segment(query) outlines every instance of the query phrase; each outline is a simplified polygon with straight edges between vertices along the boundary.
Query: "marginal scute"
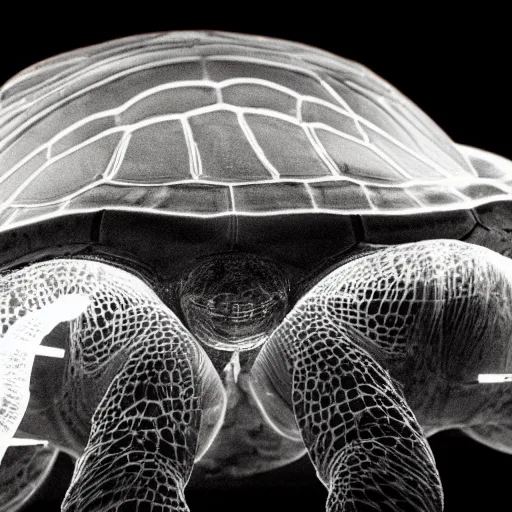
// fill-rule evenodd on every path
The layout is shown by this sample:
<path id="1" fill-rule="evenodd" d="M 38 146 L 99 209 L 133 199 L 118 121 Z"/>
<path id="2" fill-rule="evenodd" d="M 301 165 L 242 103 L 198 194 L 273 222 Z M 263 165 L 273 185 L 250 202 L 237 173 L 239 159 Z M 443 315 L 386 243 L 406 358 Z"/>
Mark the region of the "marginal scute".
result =
<path id="1" fill-rule="evenodd" d="M 265 183 L 259 184 L 241 185 L 234 187 L 234 203 L 237 212 L 245 213 L 254 212 L 267 212 L 270 205 L 272 211 L 279 212 L 277 211 L 310 210 L 312 207 L 312 199 L 303 183 L 280 182 L 276 183 Z"/>
<path id="2" fill-rule="evenodd" d="M 492 184 L 482 183 L 469 184 L 467 185 L 463 183 L 458 183 L 453 185 L 461 194 L 472 199 L 476 199 L 485 200 L 486 198 L 507 199 L 511 194 L 502 188 Z"/>
<path id="3" fill-rule="evenodd" d="M 179 214 L 207 214 L 218 207 L 222 211 L 231 210 L 231 201 L 228 187 L 202 183 L 191 185 L 178 184 L 166 186 L 140 187 L 136 185 L 102 184 L 86 191 L 70 201 L 69 206 L 69 211 L 84 209 L 99 209 L 109 206 L 113 209 L 139 209 L 133 205 L 144 205 L 146 211 L 150 211 L 166 213 L 170 211 Z"/>
<path id="4" fill-rule="evenodd" d="M 311 183 L 309 186 L 316 205 L 320 208 L 330 211 L 345 211 L 360 208 L 370 210 L 371 204 L 362 187 L 352 181 L 333 181 L 322 181 L 315 183 Z"/>
<path id="5" fill-rule="evenodd" d="M 477 223 L 471 210 L 454 210 L 443 212 L 434 212 L 412 215 L 390 215 L 376 216 L 362 215 L 361 220 L 364 231 L 364 241 L 368 243 L 391 245 L 430 239 L 461 239 L 471 231 Z"/>
<path id="6" fill-rule="evenodd" d="M 407 193 L 407 190 L 400 187 L 380 187 L 368 185 L 364 187 L 368 195 L 369 200 L 376 210 L 383 212 L 392 211 L 398 211 L 403 210 L 414 209 L 419 205 L 412 196 Z"/>
<path id="7" fill-rule="evenodd" d="M 437 207 L 444 204 L 449 205 L 457 204 L 458 203 L 462 205 L 463 199 L 459 193 L 458 195 L 453 187 L 440 187 L 437 185 L 431 184 L 433 185 L 418 185 L 409 189 L 409 193 L 416 198 L 419 203 L 426 206 Z"/>

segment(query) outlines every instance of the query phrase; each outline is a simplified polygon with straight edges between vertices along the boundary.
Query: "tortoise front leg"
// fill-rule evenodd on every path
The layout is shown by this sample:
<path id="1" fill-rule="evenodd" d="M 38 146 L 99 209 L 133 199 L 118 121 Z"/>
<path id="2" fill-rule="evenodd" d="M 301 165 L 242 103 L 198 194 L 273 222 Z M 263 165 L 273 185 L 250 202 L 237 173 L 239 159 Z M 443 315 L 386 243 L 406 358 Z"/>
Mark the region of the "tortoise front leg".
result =
<path id="1" fill-rule="evenodd" d="M 509 452 L 512 442 L 510 384 L 479 384 L 479 375 L 512 373 L 512 267 L 509 259 L 487 249 L 455 240 L 433 240 L 386 248 L 352 261 L 338 268 L 313 287 L 295 307 L 262 350 L 252 369 L 252 392 L 276 429 L 289 436 L 301 434 L 320 478 L 329 490 L 328 510 L 349 510 L 438 511 L 442 509 L 442 491 L 433 458 L 416 418 L 428 434 L 446 428 L 460 428 L 498 449 Z M 295 415 L 280 415 L 273 404 L 280 401 Z"/>
<path id="2" fill-rule="evenodd" d="M 123 368 L 116 376 L 94 413 L 89 441 L 76 466 L 72 482 L 63 504 L 62 512 L 109 511 L 188 511 L 184 496 L 184 489 L 193 468 L 194 461 L 206 451 L 205 440 L 199 440 L 204 403 L 215 403 L 220 398 L 221 392 L 215 371 L 201 350 L 169 314 L 158 322 L 158 329 L 143 336 L 137 341 L 139 348 L 133 351 Z M 202 452 L 198 453 L 198 445 Z"/>
<path id="3" fill-rule="evenodd" d="M 323 322 L 313 310 L 306 311 L 300 305 L 283 323 L 260 354 L 252 370 L 252 389 L 262 407 L 279 430 L 290 437 L 294 430 L 301 435 L 320 479 L 328 491 L 327 512 L 393 511 L 440 512 L 443 506 L 442 489 L 432 454 L 413 413 L 388 373 L 362 346 L 358 346 L 360 336 L 322 328 Z M 284 402 L 295 415 L 296 423 L 283 424 L 283 419 L 272 415 L 272 403 L 277 400 Z M 291 378 L 288 382 L 279 365 L 285 366 Z"/>
<path id="4" fill-rule="evenodd" d="M 61 386 L 40 382 L 41 387 L 59 391 L 50 398 L 31 393 L 36 396 L 29 405 L 26 416 L 34 421 L 22 421 L 23 432 L 30 433 L 32 426 L 41 420 L 46 437 L 81 453 L 62 510 L 83 512 L 188 510 L 182 494 L 195 461 L 201 457 L 214 439 L 224 415 L 226 398 L 220 378 L 205 353 L 177 318 L 145 283 L 127 272 L 98 262 L 78 260 L 58 260 L 33 265 L 4 276 L 0 283 L 4 297 L 12 304 L 12 317 L 29 317 L 33 311 L 44 311 L 66 302 L 69 294 L 87 298 L 90 308 L 71 324 L 66 352 L 66 375 L 38 374 L 53 380 L 63 379 Z M 10 330 L 14 343 L 20 341 L 13 324 Z M 89 434 L 87 443 L 83 442 L 84 432 Z"/>
<path id="5" fill-rule="evenodd" d="M 512 271 L 509 260 L 487 249 L 452 240 L 435 240 L 387 248 L 352 261 L 336 269 L 310 290 L 299 302 L 263 348 L 253 366 L 251 388 L 262 409 L 278 431 L 288 436 L 301 435 L 320 478 L 329 491 L 327 510 L 441 511 L 443 506 L 442 489 L 433 457 L 415 414 L 427 431 L 504 421 L 499 390 L 477 384 L 479 373 L 510 372 L 512 368 L 511 329 Z M 289 413 L 281 416 L 274 404 L 280 402 Z"/>

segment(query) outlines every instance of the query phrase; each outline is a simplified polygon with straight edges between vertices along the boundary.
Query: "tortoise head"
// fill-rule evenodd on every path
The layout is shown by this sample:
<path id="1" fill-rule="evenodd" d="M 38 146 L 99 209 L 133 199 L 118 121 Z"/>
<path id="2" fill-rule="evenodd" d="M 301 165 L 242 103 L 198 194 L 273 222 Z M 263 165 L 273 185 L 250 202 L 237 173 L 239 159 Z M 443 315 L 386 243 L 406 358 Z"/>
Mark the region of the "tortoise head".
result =
<path id="1" fill-rule="evenodd" d="M 247 350 L 255 347 L 264 342 L 266 338 L 283 319 L 289 308 L 289 281 L 285 272 L 271 260 L 253 254 L 234 252 L 228 252 L 209 256 L 199 261 L 186 278 L 182 279 L 179 286 L 180 304 L 185 321 L 189 329 L 202 343 L 221 350 Z"/>

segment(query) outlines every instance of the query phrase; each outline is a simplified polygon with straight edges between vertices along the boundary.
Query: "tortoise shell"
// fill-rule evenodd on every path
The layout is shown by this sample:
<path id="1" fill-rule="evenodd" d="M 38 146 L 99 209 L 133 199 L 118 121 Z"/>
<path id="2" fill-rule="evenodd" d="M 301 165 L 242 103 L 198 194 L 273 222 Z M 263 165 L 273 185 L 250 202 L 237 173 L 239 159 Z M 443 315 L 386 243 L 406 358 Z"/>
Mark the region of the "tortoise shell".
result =
<path id="1" fill-rule="evenodd" d="M 475 226 L 473 207 L 511 198 L 512 170 L 509 165 L 475 169 L 464 151 L 406 97 L 363 66 L 312 47 L 268 38 L 216 32 L 182 32 L 135 36 L 67 53 L 28 68 L 5 84 L 0 93 L 0 244 L 4 267 L 30 253 L 31 258 L 88 250 L 146 263 L 162 277 L 173 278 L 181 272 L 182 263 L 201 254 L 237 248 L 271 256 L 292 265 L 307 268 L 361 242 L 388 244 L 427 238 L 461 238 Z"/>

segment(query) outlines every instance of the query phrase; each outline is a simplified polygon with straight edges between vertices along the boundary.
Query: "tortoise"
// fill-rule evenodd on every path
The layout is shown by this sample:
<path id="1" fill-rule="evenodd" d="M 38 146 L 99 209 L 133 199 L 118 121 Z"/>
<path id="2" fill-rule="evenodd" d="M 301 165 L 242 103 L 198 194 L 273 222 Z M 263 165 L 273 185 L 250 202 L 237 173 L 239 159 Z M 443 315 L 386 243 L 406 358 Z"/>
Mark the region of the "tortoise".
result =
<path id="1" fill-rule="evenodd" d="M 512 370 L 511 335 L 512 163 L 501 156 L 455 143 L 410 100 L 362 65 L 302 44 L 242 34 L 198 31 L 137 35 L 66 53 L 34 65 L 5 83 L 0 94 L 0 216 L 1 428 L 0 511 L 20 510 L 46 478 L 60 450 L 78 459 L 62 511 L 141 511 L 188 510 L 183 493 L 194 467 L 194 478 L 217 481 L 269 471 L 307 455 L 328 492 L 326 510 L 440 511 L 443 507 L 442 485 L 426 438 L 443 429 L 458 428 L 477 441 L 512 454 L 511 393 L 503 375 Z M 495 376 L 483 385 L 481 375 Z"/>

